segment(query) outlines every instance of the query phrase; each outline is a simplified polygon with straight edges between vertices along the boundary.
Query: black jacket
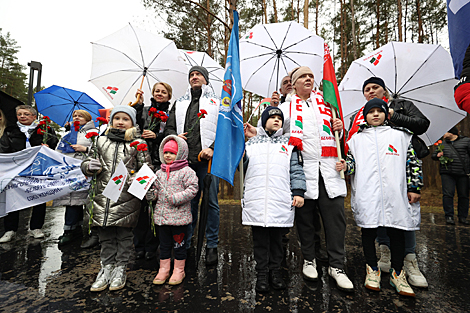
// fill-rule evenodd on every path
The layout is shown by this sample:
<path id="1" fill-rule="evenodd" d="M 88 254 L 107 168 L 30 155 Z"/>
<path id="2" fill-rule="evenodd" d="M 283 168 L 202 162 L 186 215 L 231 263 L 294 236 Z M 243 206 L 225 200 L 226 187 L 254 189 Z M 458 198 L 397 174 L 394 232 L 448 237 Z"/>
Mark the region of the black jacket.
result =
<path id="1" fill-rule="evenodd" d="M 420 135 L 426 132 L 429 127 L 430 122 L 426 116 L 410 101 L 402 99 L 393 99 L 389 104 L 389 108 L 393 109 L 394 113 L 390 119 L 390 121 L 393 125 L 406 128 L 413 132 L 416 135 Z"/>
<path id="2" fill-rule="evenodd" d="M 447 140 L 443 141 L 444 155 L 446 157 L 453 159 L 453 161 L 444 165 L 440 164 L 439 173 L 442 174 L 466 175 L 470 169 L 470 138 L 462 136 L 460 136 L 454 141 Z M 432 155 L 432 159 L 437 161 L 440 159 L 437 157 L 438 151 L 437 148 Z M 460 160 L 451 146 L 458 152 L 464 164 Z"/>
<path id="3" fill-rule="evenodd" d="M 18 125 L 13 125 L 6 128 L 3 135 L 0 139 L 0 153 L 11 153 L 20 151 L 26 148 L 26 136 L 21 131 Z M 29 141 L 32 146 L 40 146 L 43 142 L 43 135 L 39 135 L 37 132 L 38 128 L 36 127 L 32 132 Z M 55 136 L 55 133 L 53 129 L 47 130 L 54 135 L 54 136 L 48 136 L 47 144 L 51 149 L 55 150 L 58 143 L 58 139 Z"/>

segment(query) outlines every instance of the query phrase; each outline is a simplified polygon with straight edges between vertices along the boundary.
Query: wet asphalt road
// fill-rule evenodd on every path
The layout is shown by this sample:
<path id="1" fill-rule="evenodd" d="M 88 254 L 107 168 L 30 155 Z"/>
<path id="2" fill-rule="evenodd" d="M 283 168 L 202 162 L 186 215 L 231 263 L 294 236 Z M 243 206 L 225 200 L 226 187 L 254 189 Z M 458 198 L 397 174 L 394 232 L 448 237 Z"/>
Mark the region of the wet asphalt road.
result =
<path id="1" fill-rule="evenodd" d="M 417 252 L 420 266 L 429 283 L 429 289 L 414 288 L 417 295 L 415 299 L 400 296 L 390 287 L 388 274 L 382 274 L 382 292 L 367 291 L 364 287 L 365 265 L 361 245 L 359 228 L 355 226 L 350 212 L 347 212 L 348 224 L 346 240 L 347 258 L 345 270 L 354 283 L 356 289 L 354 293 L 346 293 L 337 289 L 333 280 L 329 278 L 326 266 L 322 265 L 319 273 L 321 277 L 317 283 L 305 282 L 301 276 L 302 259 L 295 230 L 290 231 L 283 272 L 289 289 L 282 291 L 271 290 L 268 294 L 257 295 L 254 289 L 255 276 L 250 227 L 241 226 L 241 209 L 237 206 L 222 206 L 218 266 L 206 267 L 203 262 L 195 264 L 193 247 L 187 263 L 185 280 L 178 286 L 153 286 L 152 281 L 158 270 L 157 261 L 135 261 L 133 257 L 128 266 L 128 275 L 126 288 L 113 292 L 107 290 L 97 293 L 88 291 L 99 269 L 99 250 L 80 250 L 80 240 L 62 248 L 57 247 L 57 237 L 62 234 L 64 208 L 48 208 L 44 230 L 47 237 L 43 240 L 35 240 L 27 236 L 26 225 L 28 210 L 22 212 L 17 240 L 7 244 L 0 244 L 0 312 L 230 312 L 470 312 L 470 228 L 462 226 L 446 226 L 443 215 L 426 214 L 422 216 L 422 230 L 417 233 Z M 0 222 L 0 234 L 3 234 L 3 222 Z"/>

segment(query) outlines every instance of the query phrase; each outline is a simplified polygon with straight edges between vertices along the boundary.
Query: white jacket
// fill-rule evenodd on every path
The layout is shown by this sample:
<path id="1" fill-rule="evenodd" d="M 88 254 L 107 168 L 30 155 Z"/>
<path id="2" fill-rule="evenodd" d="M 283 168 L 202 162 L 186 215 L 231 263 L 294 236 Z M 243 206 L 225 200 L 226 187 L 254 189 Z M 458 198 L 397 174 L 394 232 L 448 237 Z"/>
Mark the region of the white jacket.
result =
<path id="1" fill-rule="evenodd" d="M 202 93 L 199 102 L 199 110 L 203 109 L 207 111 L 207 115 L 200 120 L 201 136 L 201 141 L 202 149 L 208 148 L 215 140 L 216 129 L 217 127 L 218 113 L 220 102 L 219 98 L 214 93 L 211 87 L 202 84 Z M 175 111 L 177 133 L 180 134 L 184 132 L 185 119 L 187 110 L 191 102 L 191 88 L 188 89 L 185 95 L 177 100 Z"/>
<path id="2" fill-rule="evenodd" d="M 345 197 L 347 193 L 345 181 L 335 169 L 337 157 L 321 157 L 321 145 L 318 125 L 313 109 L 313 105 L 317 105 L 315 100 L 313 103 L 310 98 L 306 101 L 301 100 L 303 116 L 303 149 L 302 153 L 304 164 L 304 169 L 307 182 L 307 191 L 305 194 L 305 199 L 318 199 L 319 173 L 321 172 L 325 185 L 326 190 L 329 198 L 332 199 L 339 196 Z M 284 122 L 283 127 L 285 135 L 290 135 L 290 101 L 282 104 L 278 107 L 283 111 L 284 117 Z"/>
<path id="3" fill-rule="evenodd" d="M 292 227 L 294 220 L 294 211 L 292 205 L 290 174 L 290 164 L 292 152 L 294 147 L 288 145 L 288 136 L 282 136 L 283 131 L 280 129 L 270 137 L 266 135 L 265 131 L 259 127 L 257 136 L 250 139 L 246 144 L 246 155 L 249 161 L 245 179 L 245 187 L 244 196 L 242 200 L 242 224 L 246 225 L 268 227 Z"/>
<path id="4" fill-rule="evenodd" d="M 409 204 L 407 194 L 406 168 L 407 160 L 407 154 L 412 135 L 403 131 L 397 130 L 387 126 L 365 128 L 362 132 L 354 135 L 348 142 L 350 153 L 354 156 L 355 164 L 355 171 L 351 178 L 352 193 L 351 200 L 351 205 L 357 225 L 366 228 L 375 228 L 380 226 L 397 228 L 409 231 L 419 229 L 420 219 L 420 208 L 419 203 Z"/>

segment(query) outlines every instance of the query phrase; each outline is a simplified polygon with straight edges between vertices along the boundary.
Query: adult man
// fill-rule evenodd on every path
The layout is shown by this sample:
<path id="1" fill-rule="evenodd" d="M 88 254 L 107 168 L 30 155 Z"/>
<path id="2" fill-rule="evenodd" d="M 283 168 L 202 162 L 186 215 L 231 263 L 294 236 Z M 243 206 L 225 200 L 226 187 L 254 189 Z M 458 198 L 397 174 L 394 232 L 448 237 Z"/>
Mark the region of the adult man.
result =
<path id="1" fill-rule="evenodd" d="M 196 196 L 191 202 L 191 208 L 193 219 L 192 224 L 188 227 L 187 242 L 187 248 L 189 249 L 193 232 L 197 222 L 199 198 L 204 187 L 203 180 L 207 173 L 208 166 L 208 162 L 212 157 L 218 117 L 218 112 L 220 101 L 208 84 L 209 80 L 208 76 L 208 72 L 203 66 L 193 66 L 189 72 L 189 81 L 190 87 L 184 96 L 177 100 L 171 110 L 165 130 L 165 136 L 170 135 L 177 135 L 186 140 L 189 148 L 189 154 L 188 159 L 189 165 L 197 174 L 199 181 L 199 190 Z M 206 231 L 207 246 L 206 251 L 206 265 L 216 264 L 218 259 L 217 250 L 219 226 L 219 209 L 217 196 L 218 192 L 219 180 L 216 176 L 212 176 L 212 181 L 209 193 L 209 207 Z M 202 109 L 208 112 L 205 117 L 199 120 L 198 114 Z M 199 156 L 202 161 L 197 161 Z"/>
<path id="2" fill-rule="evenodd" d="M 286 76 L 281 80 L 280 91 L 282 95 L 279 99 L 279 93 L 276 91 L 273 92 L 271 99 L 271 105 L 273 106 L 277 106 L 282 103 L 286 101 L 287 96 L 292 90 L 293 89 L 290 76 Z"/>
<path id="3" fill-rule="evenodd" d="M 443 151 L 435 150 L 431 158 L 436 161 L 443 156 L 453 160 L 443 164 L 441 162 L 439 171 L 441 175 L 443 198 L 443 206 L 445 213 L 446 223 L 455 226 L 453 200 L 455 190 L 457 187 L 458 201 L 458 219 L 461 224 L 466 225 L 470 224 L 467 220 L 469 205 L 469 179 L 468 174 L 470 170 L 470 138 L 458 135 L 458 130 L 455 126 L 443 135 Z"/>
<path id="4" fill-rule="evenodd" d="M 6 128 L 3 135 L 0 140 L 0 153 L 13 153 L 34 146 L 45 145 L 54 150 L 58 142 L 56 136 L 48 136 L 47 144 L 43 144 L 43 135 L 38 134 L 37 112 L 33 107 L 26 105 L 21 105 L 16 108 L 17 120 L 17 124 Z M 33 207 L 30 223 L 31 236 L 37 239 L 45 237 L 41 229 L 44 223 L 46 210 L 46 202 Z M 5 234 L 0 239 L 0 243 L 8 242 L 12 240 L 18 230 L 19 218 L 19 211 L 15 211 L 9 213 L 4 219 Z M 48 131 L 54 134 L 53 128 Z"/>

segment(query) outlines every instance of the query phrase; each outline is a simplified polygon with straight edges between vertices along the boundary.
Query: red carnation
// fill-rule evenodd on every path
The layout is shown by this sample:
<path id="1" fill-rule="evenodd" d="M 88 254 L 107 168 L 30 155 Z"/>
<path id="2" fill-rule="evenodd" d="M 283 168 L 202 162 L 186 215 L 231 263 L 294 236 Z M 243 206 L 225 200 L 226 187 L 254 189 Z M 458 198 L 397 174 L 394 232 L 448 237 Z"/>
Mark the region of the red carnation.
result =
<path id="1" fill-rule="evenodd" d="M 99 136 L 100 135 L 96 132 L 90 132 L 88 133 L 87 133 L 85 137 L 88 139 L 90 139 L 90 138 Z"/>
<path id="2" fill-rule="evenodd" d="M 39 125 L 46 125 L 46 121 L 43 120 L 39 122 Z"/>
<path id="3" fill-rule="evenodd" d="M 204 114 L 208 114 L 206 110 L 202 109 L 201 108 L 200 113 Z"/>
<path id="4" fill-rule="evenodd" d="M 166 122 L 168 120 L 168 116 L 164 115 L 161 117 L 162 122 Z"/>
<path id="5" fill-rule="evenodd" d="M 157 109 L 153 107 L 152 106 L 149 110 L 148 115 L 150 116 L 158 111 L 157 110 Z"/>
<path id="6" fill-rule="evenodd" d="M 50 118 L 48 116 L 44 116 L 43 119 L 50 121 Z"/>
<path id="7" fill-rule="evenodd" d="M 131 143 L 130 146 L 131 147 L 133 147 L 139 145 L 139 141 L 135 141 Z"/>
<path id="8" fill-rule="evenodd" d="M 141 144 L 139 144 L 136 149 L 138 150 L 136 151 L 147 151 L 147 144 L 143 143 Z"/>
<path id="9" fill-rule="evenodd" d="M 75 131 L 78 131 L 80 127 L 80 122 L 78 121 L 74 121 L 73 126 L 74 124 Z"/>
<path id="10" fill-rule="evenodd" d="M 97 117 L 96 121 L 102 124 L 108 124 L 108 120 L 105 118 L 101 117 Z"/>
<path id="11" fill-rule="evenodd" d="M 45 131 L 39 128 L 38 127 L 37 134 L 42 135 L 46 132 Z"/>

